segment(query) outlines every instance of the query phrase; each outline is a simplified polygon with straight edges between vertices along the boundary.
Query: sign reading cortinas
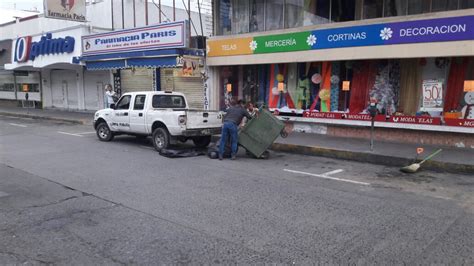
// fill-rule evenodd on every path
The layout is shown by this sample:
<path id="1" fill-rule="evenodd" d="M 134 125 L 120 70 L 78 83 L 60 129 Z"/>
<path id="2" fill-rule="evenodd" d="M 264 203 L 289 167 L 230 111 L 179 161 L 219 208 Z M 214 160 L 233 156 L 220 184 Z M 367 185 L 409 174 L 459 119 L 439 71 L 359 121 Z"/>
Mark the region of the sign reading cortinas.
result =
<path id="1" fill-rule="evenodd" d="M 178 22 L 166 23 L 150 26 L 135 28 L 127 30 L 122 30 L 89 35 L 82 37 L 82 50 L 84 56 L 115 53 L 126 52 L 172 48 L 182 48 L 187 47 L 187 41 L 188 37 L 187 28 L 187 21 L 180 21 Z"/>
<path id="2" fill-rule="evenodd" d="M 44 0 L 45 17 L 83 22 L 86 21 L 86 0 Z"/>

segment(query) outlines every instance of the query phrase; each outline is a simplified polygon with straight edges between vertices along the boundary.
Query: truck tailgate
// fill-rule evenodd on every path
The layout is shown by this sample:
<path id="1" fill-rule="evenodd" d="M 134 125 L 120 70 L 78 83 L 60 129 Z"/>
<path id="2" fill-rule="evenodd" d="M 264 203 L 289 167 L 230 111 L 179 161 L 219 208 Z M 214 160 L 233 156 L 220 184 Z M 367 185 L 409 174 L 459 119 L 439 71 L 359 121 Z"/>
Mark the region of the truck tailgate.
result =
<path id="1" fill-rule="evenodd" d="M 187 121 L 186 126 L 188 130 L 196 129 L 211 128 L 218 128 L 222 127 L 222 118 L 223 114 L 218 111 L 196 110 L 188 110 L 186 113 L 187 117 Z"/>

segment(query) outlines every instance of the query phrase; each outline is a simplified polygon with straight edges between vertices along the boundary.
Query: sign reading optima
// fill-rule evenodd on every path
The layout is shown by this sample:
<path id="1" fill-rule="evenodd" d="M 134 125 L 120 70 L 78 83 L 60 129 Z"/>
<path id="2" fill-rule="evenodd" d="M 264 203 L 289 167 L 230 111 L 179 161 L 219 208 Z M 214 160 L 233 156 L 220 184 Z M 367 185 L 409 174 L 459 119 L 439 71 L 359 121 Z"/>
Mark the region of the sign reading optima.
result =
<path id="1" fill-rule="evenodd" d="M 126 52 L 172 48 L 182 48 L 187 47 L 188 34 L 186 30 L 187 21 L 179 21 L 181 22 L 176 22 L 137 28 L 103 33 L 84 36 L 82 38 L 82 50 L 84 56 L 93 55 Z"/>
<path id="2" fill-rule="evenodd" d="M 32 36 L 22 37 L 17 39 L 14 44 L 14 48 L 13 61 L 18 62 L 25 62 L 29 60 L 34 61 L 36 57 L 43 55 L 59 54 L 66 53 L 73 53 L 75 45 L 75 41 L 74 37 L 68 36 L 61 38 L 52 38 L 52 33 L 46 33 L 45 35 L 41 36 L 39 41 L 32 42 Z"/>
<path id="3" fill-rule="evenodd" d="M 44 11 L 45 17 L 59 19 L 78 21 L 82 22 L 86 21 L 86 0 L 44 0 Z"/>

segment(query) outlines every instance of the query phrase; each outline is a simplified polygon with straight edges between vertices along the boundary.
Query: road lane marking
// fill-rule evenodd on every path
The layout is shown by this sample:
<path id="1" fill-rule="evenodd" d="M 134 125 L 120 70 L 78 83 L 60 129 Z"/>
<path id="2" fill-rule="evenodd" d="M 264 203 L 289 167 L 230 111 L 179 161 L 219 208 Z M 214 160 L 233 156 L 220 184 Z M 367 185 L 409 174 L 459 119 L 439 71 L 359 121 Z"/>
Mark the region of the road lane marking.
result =
<path id="1" fill-rule="evenodd" d="M 72 133 L 65 132 L 59 131 L 56 132 L 58 133 L 67 135 L 79 137 L 83 137 L 84 136 Z"/>
<path id="2" fill-rule="evenodd" d="M 283 169 L 284 171 L 298 174 L 302 174 L 312 176 L 321 178 L 326 179 L 345 182 L 352 183 L 356 184 L 369 186 L 371 184 L 369 183 L 363 182 L 346 179 L 333 177 L 328 176 L 328 174 L 336 171 L 337 170 L 333 171 L 323 174 L 316 174 L 299 171 L 287 169 Z M 340 172 L 342 171 L 337 171 Z"/>
<path id="3" fill-rule="evenodd" d="M 9 123 L 10 125 L 20 127 L 24 127 L 24 128 L 28 126 L 20 124 L 13 123 Z"/>
<path id="4" fill-rule="evenodd" d="M 76 134 L 81 135 L 90 134 L 94 134 L 97 132 L 93 131 L 91 132 L 87 132 L 73 133 Z"/>
<path id="5" fill-rule="evenodd" d="M 341 169 L 337 169 L 326 173 L 324 173 L 320 175 L 328 176 L 334 174 L 336 174 L 344 171 Z"/>

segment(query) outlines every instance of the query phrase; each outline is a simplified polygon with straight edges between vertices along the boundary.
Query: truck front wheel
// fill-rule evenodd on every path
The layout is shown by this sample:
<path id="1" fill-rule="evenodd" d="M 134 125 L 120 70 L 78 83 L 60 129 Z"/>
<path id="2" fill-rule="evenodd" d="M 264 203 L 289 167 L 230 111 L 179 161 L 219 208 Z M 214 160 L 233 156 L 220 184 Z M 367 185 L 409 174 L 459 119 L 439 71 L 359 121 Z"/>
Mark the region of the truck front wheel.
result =
<path id="1" fill-rule="evenodd" d="M 202 137 L 197 137 L 193 138 L 193 143 L 198 147 L 206 147 L 210 144 L 211 140 L 211 136 L 200 136 Z"/>
<path id="2" fill-rule="evenodd" d="M 166 149 L 169 145 L 169 134 L 167 130 L 165 128 L 159 127 L 154 130 L 152 136 L 152 141 L 154 146 L 157 151 L 161 151 L 162 149 Z"/>
<path id="3" fill-rule="evenodd" d="M 111 141 L 114 137 L 113 133 L 112 132 L 108 126 L 107 123 L 103 122 L 101 122 L 96 128 L 97 137 L 98 137 L 100 141 Z"/>

